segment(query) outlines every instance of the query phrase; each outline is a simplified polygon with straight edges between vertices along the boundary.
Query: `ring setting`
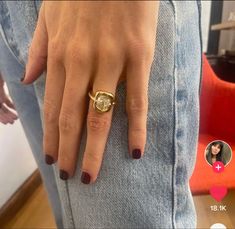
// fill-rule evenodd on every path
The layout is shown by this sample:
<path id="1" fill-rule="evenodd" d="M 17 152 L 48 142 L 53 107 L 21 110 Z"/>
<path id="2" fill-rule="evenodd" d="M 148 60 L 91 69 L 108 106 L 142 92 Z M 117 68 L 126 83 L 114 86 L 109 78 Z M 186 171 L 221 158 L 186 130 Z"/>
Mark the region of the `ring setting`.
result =
<path id="1" fill-rule="evenodd" d="M 94 94 L 96 95 L 92 95 L 92 94 L 93 93 L 89 92 L 89 96 L 93 101 L 93 107 L 97 112 L 102 113 L 108 112 L 112 107 L 115 103 L 115 98 L 113 94 L 108 92 L 102 91 L 98 91 Z"/>

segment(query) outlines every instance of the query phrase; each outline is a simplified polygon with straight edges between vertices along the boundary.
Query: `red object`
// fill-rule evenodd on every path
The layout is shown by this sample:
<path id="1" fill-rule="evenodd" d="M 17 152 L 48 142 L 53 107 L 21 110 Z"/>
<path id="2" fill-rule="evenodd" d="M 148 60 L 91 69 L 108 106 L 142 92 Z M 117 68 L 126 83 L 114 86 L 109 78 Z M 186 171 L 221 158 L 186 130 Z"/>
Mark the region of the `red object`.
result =
<path id="1" fill-rule="evenodd" d="M 215 162 L 214 162 L 212 167 L 214 172 L 219 173 L 223 172 L 224 170 L 224 165 L 221 161 L 217 161 Z"/>
<path id="2" fill-rule="evenodd" d="M 223 200 L 223 199 L 227 194 L 227 187 L 224 186 L 220 187 L 215 186 L 210 189 L 210 194 L 215 200 L 219 202 Z"/>
<path id="3" fill-rule="evenodd" d="M 197 159 L 194 171 L 190 181 L 190 186 L 193 194 L 208 194 L 211 187 L 216 185 L 225 186 L 228 188 L 235 188 L 235 116 L 235 83 L 227 82 L 217 78 L 204 54 L 203 56 L 203 69 L 202 85 L 200 99 L 200 126 Z M 205 150 L 208 144 L 215 140 L 221 140 L 227 142 L 233 150 L 233 157 L 229 164 L 225 166 L 223 173 L 215 173 L 205 160 Z"/>

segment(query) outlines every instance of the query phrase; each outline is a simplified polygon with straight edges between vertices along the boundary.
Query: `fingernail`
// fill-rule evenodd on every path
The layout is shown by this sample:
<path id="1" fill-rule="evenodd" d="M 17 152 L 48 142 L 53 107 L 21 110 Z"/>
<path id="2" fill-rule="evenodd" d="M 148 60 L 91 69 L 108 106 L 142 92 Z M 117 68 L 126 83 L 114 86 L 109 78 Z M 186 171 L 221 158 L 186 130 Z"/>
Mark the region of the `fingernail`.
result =
<path id="1" fill-rule="evenodd" d="M 91 179 L 90 175 L 86 172 L 82 172 L 81 178 L 81 182 L 85 184 L 89 184 Z"/>
<path id="2" fill-rule="evenodd" d="M 60 178 L 63 180 L 67 180 L 69 176 L 67 172 L 63 170 L 60 170 Z"/>
<path id="3" fill-rule="evenodd" d="M 141 150 L 139 149 L 134 149 L 132 152 L 132 156 L 134 159 L 138 159 L 141 158 Z"/>
<path id="4" fill-rule="evenodd" d="M 22 83 L 24 80 L 26 71 L 24 71 L 22 78 L 20 80 Z"/>
<path id="5" fill-rule="evenodd" d="M 54 160 L 52 156 L 51 158 L 51 156 L 46 154 L 45 157 L 45 162 L 50 165 L 54 163 Z"/>

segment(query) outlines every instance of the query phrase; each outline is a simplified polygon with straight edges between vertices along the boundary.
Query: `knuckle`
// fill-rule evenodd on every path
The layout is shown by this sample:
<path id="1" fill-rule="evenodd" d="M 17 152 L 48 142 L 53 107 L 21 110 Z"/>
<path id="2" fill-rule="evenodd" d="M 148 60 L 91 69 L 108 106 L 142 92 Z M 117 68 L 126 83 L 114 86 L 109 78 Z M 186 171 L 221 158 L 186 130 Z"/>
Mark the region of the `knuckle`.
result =
<path id="1" fill-rule="evenodd" d="M 106 46 L 105 50 L 100 51 L 99 56 L 99 64 L 104 66 L 109 69 L 112 69 L 113 72 L 120 71 L 120 68 L 123 64 L 123 60 L 122 56 L 121 51 L 113 48 L 111 49 L 112 48 L 108 49 Z"/>
<path id="2" fill-rule="evenodd" d="M 137 63 L 144 61 L 148 60 L 147 61 L 152 59 L 154 52 L 154 50 L 152 46 L 151 42 L 150 42 L 145 38 L 140 38 L 137 40 L 133 40 L 129 42 L 129 44 L 128 48 L 130 60 L 134 62 L 139 62 Z"/>
<path id="3" fill-rule="evenodd" d="M 147 97 L 144 97 L 140 98 L 133 98 L 128 100 L 127 103 L 127 112 L 130 113 L 146 113 L 148 109 L 148 99 Z"/>
<path id="4" fill-rule="evenodd" d="M 87 124 L 89 129 L 94 132 L 102 132 L 108 129 L 110 124 L 109 120 L 107 120 L 107 118 L 96 117 L 93 115 L 88 115 L 87 120 Z"/>
<path id="5" fill-rule="evenodd" d="M 117 55 L 119 51 L 120 50 L 116 47 L 119 45 L 115 43 L 117 42 L 111 41 L 111 39 L 108 40 L 104 40 L 102 41 L 100 46 L 99 47 L 99 55 L 100 55 L 105 58 L 109 60 L 113 60 L 117 59 Z"/>
<path id="6" fill-rule="evenodd" d="M 66 55 L 69 59 L 69 62 L 73 64 L 81 66 L 85 66 L 87 65 L 90 58 L 90 52 L 89 48 L 84 45 L 81 45 L 81 43 L 77 41 L 75 42 L 77 43 L 73 42 L 67 46 Z"/>
<path id="7" fill-rule="evenodd" d="M 87 160 L 95 163 L 99 163 L 101 159 L 101 158 L 97 152 L 96 153 L 89 151 L 88 151 L 85 153 L 86 157 Z"/>
<path id="8" fill-rule="evenodd" d="M 44 119 L 46 123 L 49 123 L 53 125 L 54 123 L 54 125 L 58 125 L 58 117 L 56 113 L 56 108 L 53 102 L 53 101 L 46 99 L 44 101 Z"/>
<path id="9" fill-rule="evenodd" d="M 144 137 L 146 136 L 146 128 L 138 127 L 132 127 L 132 132 L 136 135 Z"/>
<path id="10" fill-rule="evenodd" d="M 77 126 L 77 122 L 73 119 L 72 115 L 68 112 L 62 111 L 59 117 L 59 128 L 61 132 L 69 132 L 75 129 L 78 129 L 76 128 Z"/>
<path id="11" fill-rule="evenodd" d="M 66 153 L 62 153 L 61 155 L 60 153 L 59 162 L 60 166 L 65 165 L 66 165 L 72 162 L 72 156 L 70 154 Z"/>
<path id="12" fill-rule="evenodd" d="M 49 40 L 48 51 L 48 58 L 52 58 L 55 61 L 61 61 L 63 57 L 63 44 L 55 39 L 54 39 L 50 41 Z"/>

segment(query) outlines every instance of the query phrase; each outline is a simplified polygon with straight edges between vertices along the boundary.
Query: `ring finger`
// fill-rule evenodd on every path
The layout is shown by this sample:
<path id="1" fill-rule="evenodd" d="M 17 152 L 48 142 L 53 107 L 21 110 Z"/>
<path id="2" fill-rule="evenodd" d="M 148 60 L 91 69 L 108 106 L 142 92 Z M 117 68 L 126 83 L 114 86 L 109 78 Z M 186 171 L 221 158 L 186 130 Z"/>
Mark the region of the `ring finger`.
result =
<path id="1" fill-rule="evenodd" d="M 101 113 L 93 108 L 94 102 L 91 98 L 89 105 L 89 109 L 87 119 L 87 139 L 86 146 L 83 159 L 82 168 L 81 167 L 82 172 L 81 181 L 86 184 L 91 183 L 95 181 L 97 177 L 102 163 L 103 155 L 111 124 L 112 115 L 113 111 L 113 107 L 111 104 L 111 109 L 107 112 Z M 114 65 L 110 62 L 111 58 L 107 58 L 107 54 L 106 58 L 102 59 L 102 63 L 100 63 L 97 75 L 94 82 L 92 92 L 93 90 L 93 97 L 96 92 L 101 91 L 111 93 L 115 95 L 117 84 L 122 71 L 122 65 L 117 63 Z M 95 98 L 101 100 L 97 102 L 97 107 L 101 109 L 105 108 L 107 103 L 110 102 L 112 103 L 112 99 L 107 95 L 103 97 L 100 94 Z M 120 60 L 124 60 L 121 57 Z"/>

